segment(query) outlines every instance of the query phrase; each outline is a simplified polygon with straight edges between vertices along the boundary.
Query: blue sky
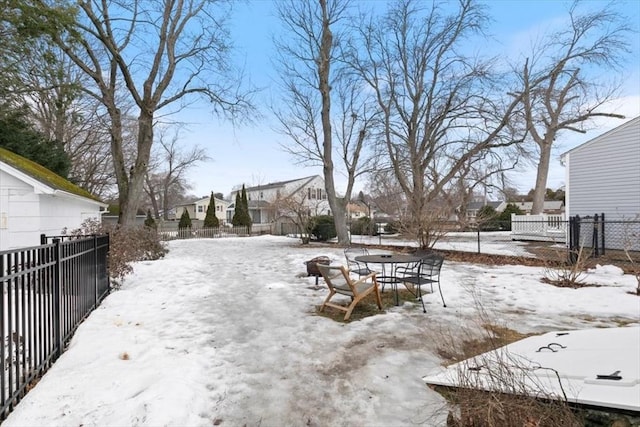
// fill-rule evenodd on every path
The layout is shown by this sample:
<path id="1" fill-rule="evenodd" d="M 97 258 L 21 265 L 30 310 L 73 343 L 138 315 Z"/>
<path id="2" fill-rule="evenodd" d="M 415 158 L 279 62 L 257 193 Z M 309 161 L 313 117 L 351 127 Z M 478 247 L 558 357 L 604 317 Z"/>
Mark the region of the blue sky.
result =
<path id="1" fill-rule="evenodd" d="M 232 36 L 237 50 L 236 59 L 245 68 L 247 76 L 258 87 L 264 88 L 256 97 L 256 103 L 263 116 L 251 125 L 234 127 L 212 116 L 205 106 L 198 106 L 183 112 L 180 118 L 189 122 L 188 130 L 182 131 L 181 138 L 185 144 L 197 144 L 207 149 L 212 160 L 191 170 L 189 179 L 193 186 L 192 194 L 206 196 L 212 191 L 227 194 L 238 184 L 257 185 L 322 173 L 322 169 L 296 165 L 294 159 L 281 149 L 285 137 L 275 132 L 275 121 L 270 117 L 268 106 L 272 99 L 277 99 L 277 79 L 271 59 L 275 49 L 271 43 L 272 37 L 279 27 L 273 2 L 269 0 L 255 0 L 235 3 L 233 19 Z M 487 4 L 494 21 L 490 31 L 496 42 L 495 50 L 517 55 L 521 50 L 529 47 L 529 41 L 543 30 L 556 27 L 565 18 L 569 3 L 562 1 L 527 1 L 487 0 Z M 625 98 L 613 106 L 612 110 L 626 115 L 628 119 L 640 115 L 640 0 L 616 1 L 612 3 L 596 0 L 585 1 L 582 7 L 597 8 L 607 4 L 629 17 L 629 21 L 637 32 L 630 37 L 635 59 L 627 62 L 622 94 Z M 548 180 L 548 187 L 557 188 L 564 183 L 564 170 L 559 161 L 560 154 L 624 122 L 620 121 L 602 120 L 596 124 L 596 128 L 584 134 L 565 134 L 560 136 Z M 534 185 L 535 169 L 527 168 L 515 174 L 517 187 L 525 193 Z M 336 180 L 340 192 L 344 187 L 345 180 L 338 176 Z M 357 189 L 366 189 L 366 181 L 356 183 Z M 371 4 L 383 6 L 385 2 L 371 0 Z"/>

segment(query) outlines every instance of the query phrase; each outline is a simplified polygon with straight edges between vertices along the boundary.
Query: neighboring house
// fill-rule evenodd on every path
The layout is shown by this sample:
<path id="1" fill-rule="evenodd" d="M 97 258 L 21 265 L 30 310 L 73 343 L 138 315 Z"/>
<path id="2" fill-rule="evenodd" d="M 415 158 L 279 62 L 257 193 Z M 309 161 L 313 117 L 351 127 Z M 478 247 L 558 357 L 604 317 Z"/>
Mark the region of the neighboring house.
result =
<path id="1" fill-rule="evenodd" d="M 210 203 L 210 196 L 175 206 L 175 219 L 179 220 L 184 210 L 187 210 L 191 219 L 200 220 L 204 220 Z M 219 220 L 221 225 L 226 224 L 226 212 L 231 202 L 217 198 L 214 198 L 215 204 L 216 216 Z"/>
<path id="2" fill-rule="evenodd" d="M 640 250 L 639 238 L 640 230 L 638 223 L 625 229 L 620 223 L 614 225 L 613 221 L 640 221 L 640 117 L 637 117 L 561 155 L 561 159 L 566 168 L 565 173 L 566 181 L 565 196 L 567 217 L 573 217 L 577 215 L 581 217 L 605 214 L 605 233 L 607 240 L 606 247 L 619 248 L 625 246 L 623 240 L 636 235 L 634 247 Z"/>
<path id="3" fill-rule="evenodd" d="M 479 211 L 486 205 L 493 207 L 495 211 L 499 213 L 503 212 L 507 204 L 506 202 L 502 201 L 475 201 L 467 204 L 466 211 L 466 219 L 469 224 L 474 224 Z"/>
<path id="4" fill-rule="evenodd" d="M 544 201 L 543 206 L 543 214 L 560 214 L 564 213 L 564 202 L 560 200 L 554 200 L 550 201 Z M 510 202 L 508 203 L 517 206 L 524 214 L 530 214 L 533 206 L 533 202 L 527 201 L 529 202 Z"/>
<path id="5" fill-rule="evenodd" d="M 71 230 L 80 227 L 82 222 L 91 218 L 101 222 L 101 214 L 108 206 L 90 193 L 43 167 L 23 157 L 0 147 L 0 250 L 40 245 L 40 234 L 60 235 L 63 229 Z"/>
<path id="6" fill-rule="evenodd" d="M 613 220 L 634 219 L 640 215 L 640 116 L 629 121 L 561 155 L 561 160 L 565 166 L 566 188 L 566 211 L 568 216 L 584 216 L 605 213 L 605 218 Z"/>
<path id="7" fill-rule="evenodd" d="M 370 216 L 369 215 L 369 208 L 361 202 L 351 202 L 347 204 L 347 217 L 352 220 L 356 220 Z M 372 215 L 373 217 L 373 212 Z"/>
<path id="8" fill-rule="evenodd" d="M 307 208 L 309 215 L 331 215 L 326 193 L 324 181 L 319 175 L 313 176 L 245 188 L 249 210 L 253 225 L 266 224 L 271 224 L 289 213 L 293 209 Z M 231 192 L 230 198 L 233 202 L 227 210 L 227 222 L 231 222 L 235 209 L 235 200 L 236 194 L 241 192 L 241 187 Z"/>

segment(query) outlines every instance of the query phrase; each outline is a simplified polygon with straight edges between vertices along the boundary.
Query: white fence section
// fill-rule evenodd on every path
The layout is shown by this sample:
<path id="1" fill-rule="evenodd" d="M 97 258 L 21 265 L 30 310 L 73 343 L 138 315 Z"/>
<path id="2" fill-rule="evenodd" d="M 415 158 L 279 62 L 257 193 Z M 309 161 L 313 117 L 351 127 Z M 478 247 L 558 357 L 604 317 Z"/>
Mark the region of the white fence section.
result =
<path id="1" fill-rule="evenodd" d="M 567 239 L 568 226 L 564 214 L 517 215 L 512 213 L 511 218 L 511 240 L 549 241 L 565 243 Z"/>

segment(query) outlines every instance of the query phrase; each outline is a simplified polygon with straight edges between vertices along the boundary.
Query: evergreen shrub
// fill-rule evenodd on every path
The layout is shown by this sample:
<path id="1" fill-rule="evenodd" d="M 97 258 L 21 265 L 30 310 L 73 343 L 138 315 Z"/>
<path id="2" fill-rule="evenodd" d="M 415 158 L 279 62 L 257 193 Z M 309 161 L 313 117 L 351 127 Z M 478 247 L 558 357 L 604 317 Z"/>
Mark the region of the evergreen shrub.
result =
<path id="1" fill-rule="evenodd" d="M 219 220 L 216 215 L 215 208 L 215 197 L 212 191 L 209 204 L 204 221 L 203 228 L 215 228 L 219 227 Z"/>
<path id="2" fill-rule="evenodd" d="M 319 241 L 326 241 L 333 238 L 337 236 L 334 220 L 333 216 L 325 215 L 320 215 L 312 218 L 314 225 L 312 230 L 312 234 L 316 236 Z"/>
<path id="3" fill-rule="evenodd" d="M 184 209 L 179 221 L 178 228 L 181 229 L 191 228 L 192 226 L 192 222 L 189 214 L 187 209 Z"/>
<path id="4" fill-rule="evenodd" d="M 145 227 L 147 227 L 154 230 L 157 230 L 157 225 L 152 215 L 150 209 L 149 211 L 148 209 L 146 218 L 144 222 Z"/>

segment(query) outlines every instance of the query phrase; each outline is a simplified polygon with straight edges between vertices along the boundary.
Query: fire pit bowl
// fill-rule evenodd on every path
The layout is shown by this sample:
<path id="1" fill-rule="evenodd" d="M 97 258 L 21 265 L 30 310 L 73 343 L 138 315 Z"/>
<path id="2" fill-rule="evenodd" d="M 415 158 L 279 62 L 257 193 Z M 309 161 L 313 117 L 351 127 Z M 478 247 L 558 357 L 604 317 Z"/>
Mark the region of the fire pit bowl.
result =
<path id="1" fill-rule="evenodd" d="M 330 265 L 330 259 L 325 256 L 319 256 L 305 262 L 307 272 L 307 276 L 314 276 L 318 277 L 322 275 L 321 274 L 316 264 Z"/>

